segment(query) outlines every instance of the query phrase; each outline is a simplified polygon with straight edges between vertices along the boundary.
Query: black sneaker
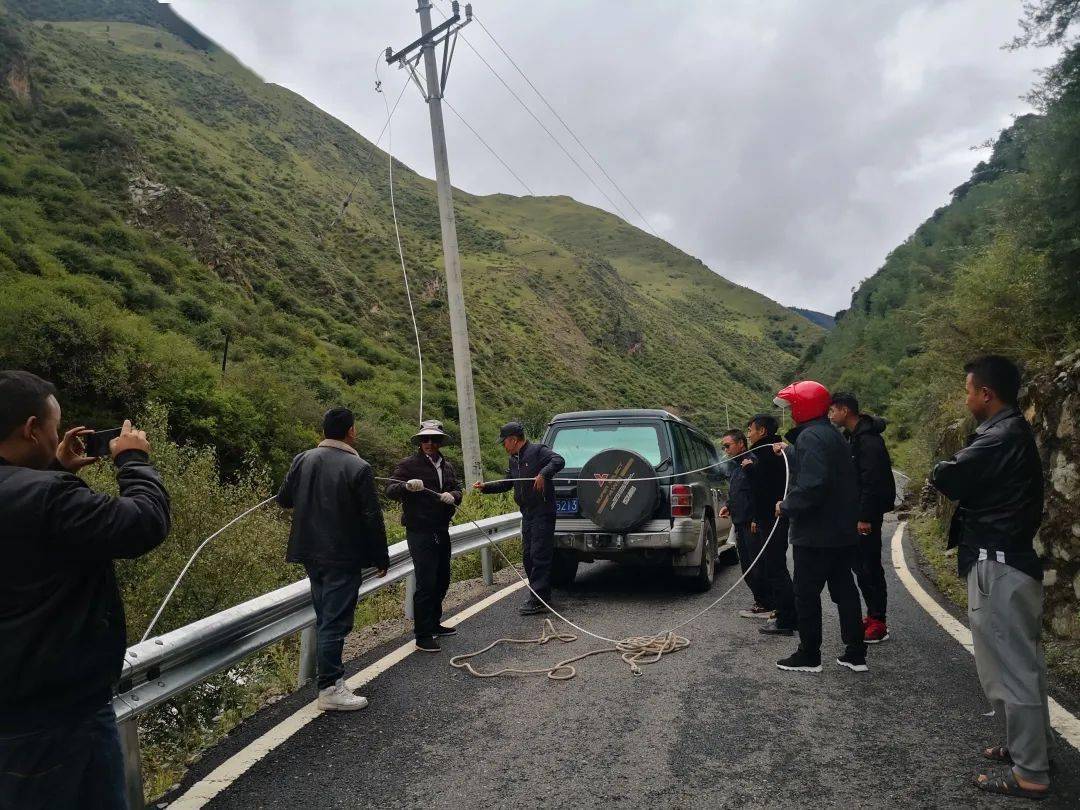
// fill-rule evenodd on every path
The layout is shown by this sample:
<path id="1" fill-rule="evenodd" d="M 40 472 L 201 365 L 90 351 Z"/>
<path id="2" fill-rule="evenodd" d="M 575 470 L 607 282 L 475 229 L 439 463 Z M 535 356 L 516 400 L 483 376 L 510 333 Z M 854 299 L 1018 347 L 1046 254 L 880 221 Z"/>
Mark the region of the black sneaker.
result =
<path id="1" fill-rule="evenodd" d="M 806 652 L 800 647 L 794 654 L 787 658 L 777 661 L 776 665 L 780 670 L 814 673 L 820 673 L 822 670 L 820 655 L 812 655 Z"/>
<path id="2" fill-rule="evenodd" d="M 795 632 L 794 629 L 782 627 L 777 624 L 776 620 L 769 620 L 762 626 L 758 628 L 760 633 L 768 635 L 775 635 L 789 637 L 793 636 Z"/>
<path id="3" fill-rule="evenodd" d="M 434 637 L 422 637 L 416 639 L 415 644 L 418 651 L 433 653 L 437 653 L 441 651 L 441 648 L 437 641 Z"/>
<path id="4" fill-rule="evenodd" d="M 538 615 L 550 612 L 547 606 L 540 602 L 535 600 L 529 600 L 519 608 L 519 614 L 523 616 Z"/>
<path id="5" fill-rule="evenodd" d="M 836 659 L 838 665 L 848 668 L 856 672 L 868 672 L 868 667 L 866 663 L 865 653 L 859 654 L 850 652 L 846 652 Z"/>
<path id="6" fill-rule="evenodd" d="M 445 636 L 452 636 L 458 634 L 458 631 L 456 627 L 449 627 L 439 624 L 435 630 L 435 635 L 440 637 Z"/>

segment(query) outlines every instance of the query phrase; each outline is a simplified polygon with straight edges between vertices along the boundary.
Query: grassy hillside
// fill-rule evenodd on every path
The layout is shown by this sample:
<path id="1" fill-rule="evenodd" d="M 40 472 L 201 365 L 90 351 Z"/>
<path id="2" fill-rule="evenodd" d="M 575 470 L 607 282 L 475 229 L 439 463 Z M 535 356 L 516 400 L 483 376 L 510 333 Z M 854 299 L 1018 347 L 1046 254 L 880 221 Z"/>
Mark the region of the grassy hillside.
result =
<path id="1" fill-rule="evenodd" d="M 0 275 L 6 294 L 0 304 L 0 365 L 32 369 L 59 382 L 74 417 L 107 424 L 148 399 L 165 403 L 177 439 L 216 446 L 227 470 L 254 456 L 278 471 L 295 450 L 311 442 L 320 411 L 334 402 L 352 405 L 361 415 L 364 452 L 384 465 L 399 454 L 416 420 L 417 368 L 389 215 L 385 155 L 349 128 L 283 88 L 265 83 L 221 49 L 150 0 L 0 0 Z M 714 432 L 722 428 L 725 400 L 740 415 L 754 410 L 787 375 L 820 330 L 766 298 L 727 282 L 682 252 L 606 213 L 567 198 L 481 197 L 455 192 L 482 430 L 486 436 L 504 419 L 519 416 L 537 428 L 557 409 L 670 405 Z M 455 398 L 433 183 L 400 165 L 395 173 L 406 255 L 418 303 L 426 361 L 428 415 L 455 425 Z M 337 228 L 326 232 L 354 175 L 361 178 L 352 206 Z M 220 370 L 226 334 L 231 342 L 226 373 Z M 484 445 L 488 464 L 498 464 L 497 447 Z"/>

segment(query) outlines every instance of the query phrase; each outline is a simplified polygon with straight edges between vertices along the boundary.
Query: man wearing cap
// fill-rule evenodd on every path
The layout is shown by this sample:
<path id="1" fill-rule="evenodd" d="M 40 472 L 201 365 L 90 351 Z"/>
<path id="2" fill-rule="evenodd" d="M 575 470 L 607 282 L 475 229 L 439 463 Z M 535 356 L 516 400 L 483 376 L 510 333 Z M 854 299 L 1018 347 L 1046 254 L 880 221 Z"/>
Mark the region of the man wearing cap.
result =
<path id="1" fill-rule="evenodd" d="M 442 604 L 449 586 L 451 554 L 449 524 L 463 497 L 455 469 L 439 450 L 448 438 L 439 421 L 423 421 L 413 441 L 418 447 L 417 452 L 398 463 L 385 490 L 387 496 L 402 503 L 402 523 L 406 529 L 406 539 L 415 568 L 416 589 L 413 599 L 414 626 L 417 650 L 436 653 L 440 651 L 437 637 L 457 634 L 456 628 L 441 625 Z"/>
<path id="2" fill-rule="evenodd" d="M 485 494 L 505 492 L 513 489 L 515 500 L 522 514 L 523 561 L 531 589 L 543 602 L 531 596 L 519 610 L 520 615 L 533 615 L 548 612 L 544 602 L 550 605 L 551 571 L 554 552 L 554 535 L 556 512 L 555 494 L 552 479 L 565 465 L 564 459 L 545 445 L 527 441 L 523 426 L 517 422 L 511 422 L 500 428 L 500 440 L 510 458 L 505 480 L 488 483 L 476 482 L 474 488 Z"/>

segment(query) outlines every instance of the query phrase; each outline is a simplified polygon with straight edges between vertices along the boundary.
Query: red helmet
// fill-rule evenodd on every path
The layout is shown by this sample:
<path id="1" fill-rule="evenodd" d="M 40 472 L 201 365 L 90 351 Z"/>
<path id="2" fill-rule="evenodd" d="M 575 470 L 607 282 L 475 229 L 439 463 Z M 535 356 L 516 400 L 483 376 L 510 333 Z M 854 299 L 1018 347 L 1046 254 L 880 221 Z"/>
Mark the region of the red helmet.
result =
<path id="1" fill-rule="evenodd" d="M 780 407 L 790 407 L 793 420 L 797 425 L 822 416 L 826 415 L 831 403 L 831 395 L 827 388 L 815 381 L 802 381 L 793 383 L 780 391 L 774 401 Z"/>

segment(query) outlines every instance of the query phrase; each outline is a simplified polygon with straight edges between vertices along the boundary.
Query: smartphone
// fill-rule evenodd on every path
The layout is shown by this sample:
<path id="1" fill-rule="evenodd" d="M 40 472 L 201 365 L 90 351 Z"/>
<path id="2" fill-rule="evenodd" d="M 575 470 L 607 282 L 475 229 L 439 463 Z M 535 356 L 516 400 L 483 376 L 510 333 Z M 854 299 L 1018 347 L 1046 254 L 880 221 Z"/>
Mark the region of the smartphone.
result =
<path id="1" fill-rule="evenodd" d="M 120 435 L 122 428 L 113 428 L 115 429 L 102 430 L 80 436 L 84 445 L 86 457 L 106 457 L 110 456 L 109 444 L 112 440 Z"/>

